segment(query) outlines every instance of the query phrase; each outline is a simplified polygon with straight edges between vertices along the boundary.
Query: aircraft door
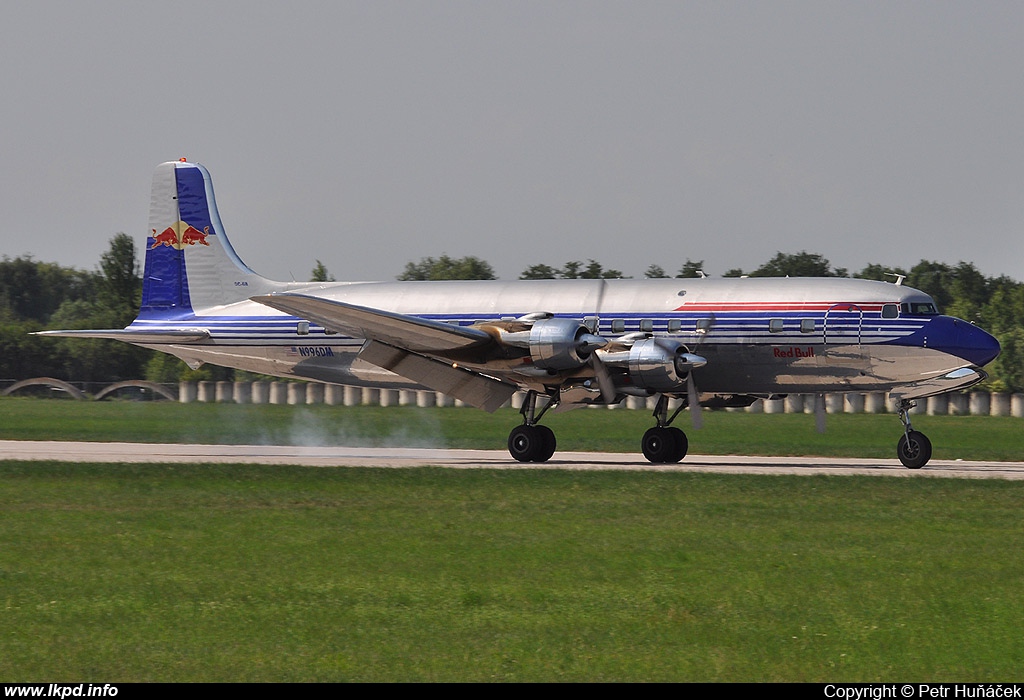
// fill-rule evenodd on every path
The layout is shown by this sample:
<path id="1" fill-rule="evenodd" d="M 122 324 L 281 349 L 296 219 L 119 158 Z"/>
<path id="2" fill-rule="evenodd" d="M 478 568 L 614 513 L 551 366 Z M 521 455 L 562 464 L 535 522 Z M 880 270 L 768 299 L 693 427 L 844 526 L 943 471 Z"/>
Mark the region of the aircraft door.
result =
<path id="1" fill-rule="evenodd" d="M 858 305 L 851 303 L 840 303 L 832 305 L 826 312 L 823 327 L 823 340 L 826 357 L 831 360 L 864 360 L 862 349 L 862 340 L 864 313 Z"/>

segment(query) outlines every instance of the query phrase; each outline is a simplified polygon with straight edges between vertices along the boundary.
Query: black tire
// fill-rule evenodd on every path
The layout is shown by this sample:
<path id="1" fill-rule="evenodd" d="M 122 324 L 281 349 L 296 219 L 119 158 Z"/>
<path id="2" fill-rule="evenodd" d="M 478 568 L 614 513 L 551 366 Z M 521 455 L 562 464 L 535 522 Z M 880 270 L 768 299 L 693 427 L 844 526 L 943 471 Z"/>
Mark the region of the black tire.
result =
<path id="1" fill-rule="evenodd" d="M 546 462 L 552 457 L 556 449 L 556 438 L 554 433 L 549 427 L 542 425 L 535 425 L 534 427 L 540 439 L 540 444 L 532 462 Z"/>
<path id="2" fill-rule="evenodd" d="M 538 425 L 520 425 L 511 431 L 508 441 L 508 449 L 513 458 L 521 462 L 545 462 L 550 459 L 556 448 L 556 439 L 552 430 L 546 426 Z"/>
<path id="3" fill-rule="evenodd" d="M 897 448 L 897 454 L 902 464 L 909 469 L 918 469 L 924 466 L 929 461 L 932 454 L 932 446 L 929 439 L 923 434 L 917 431 L 911 431 L 900 438 Z"/>
<path id="4" fill-rule="evenodd" d="M 672 436 L 675 443 L 675 451 L 671 459 L 666 461 L 676 463 L 680 461 L 686 456 L 688 449 L 688 438 L 680 428 L 670 427 L 666 429 Z"/>
<path id="5" fill-rule="evenodd" d="M 675 435 L 670 428 L 655 427 L 646 431 L 642 439 L 641 445 L 644 456 L 652 463 L 666 463 L 679 460 L 673 459 L 679 449 Z"/>
<path id="6" fill-rule="evenodd" d="M 511 456 L 519 462 L 528 462 L 533 461 L 535 453 L 538 453 L 538 449 L 543 443 L 543 439 L 538 433 L 533 426 L 525 425 L 520 425 L 513 429 L 510 433 L 508 440 L 508 449 Z"/>

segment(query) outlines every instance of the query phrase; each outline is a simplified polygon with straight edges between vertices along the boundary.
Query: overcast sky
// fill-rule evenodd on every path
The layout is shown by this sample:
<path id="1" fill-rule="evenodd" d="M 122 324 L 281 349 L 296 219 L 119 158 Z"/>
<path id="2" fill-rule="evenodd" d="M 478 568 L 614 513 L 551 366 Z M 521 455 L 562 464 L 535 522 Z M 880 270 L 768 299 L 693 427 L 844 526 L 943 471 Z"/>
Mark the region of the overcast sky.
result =
<path id="1" fill-rule="evenodd" d="M 674 273 L 686 259 L 703 260 L 710 275 L 738 266 L 749 271 L 780 251 L 821 253 L 835 265 L 857 270 L 870 262 L 909 267 L 922 260 L 973 261 L 985 275 L 1024 276 L 1024 2 L 1009 2 L 381 2 L 198 2 L 49 2 L 6 4 L 0 46 L 0 139 L 5 166 L 0 192 L 0 252 L 94 270 L 114 233 L 129 232 L 143 248 L 153 167 L 183 156 L 210 168 L 224 225 L 238 254 L 256 271 L 276 279 L 308 279 L 317 258 L 339 279 L 389 279 L 423 256 L 474 255 L 489 261 L 502 278 L 515 278 L 530 264 L 593 259 L 639 278 L 652 262 Z"/>

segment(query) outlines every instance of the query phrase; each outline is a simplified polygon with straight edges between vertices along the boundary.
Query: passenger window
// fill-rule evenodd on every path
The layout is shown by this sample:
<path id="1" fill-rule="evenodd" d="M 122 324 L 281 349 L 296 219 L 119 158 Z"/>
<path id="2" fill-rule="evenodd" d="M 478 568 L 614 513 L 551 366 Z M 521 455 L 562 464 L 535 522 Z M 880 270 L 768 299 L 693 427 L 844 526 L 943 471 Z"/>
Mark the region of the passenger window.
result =
<path id="1" fill-rule="evenodd" d="M 612 321 L 611 326 L 612 333 L 618 333 L 620 334 L 625 332 L 625 324 L 624 320 L 620 319 L 616 319 Z"/>
<path id="2" fill-rule="evenodd" d="M 703 319 L 699 319 L 696 323 L 696 333 L 708 333 L 712 326 L 712 319 L 708 318 Z"/>
<path id="3" fill-rule="evenodd" d="M 668 322 L 668 333 L 680 333 L 682 324 L 680 319 L 670 319 Z"/>
<path id="4" fill-rule="evenodd" d="M 802 333 L 813 333 L 815 329 L 815 323 L 814 319 L 802 319 L 801 322 L 800 329 Z"/>
<path id="5" fill-rule="evenodd" d="M 772 333 L 778 333 L 783 331 L 784 323 L 783 319 L 771 319 L 769 323 L 769 331 Z"/>
<path id="6" fill-rule="evenodd" d="M 884 304 L 882 308 L 881 317 L 887 319 L 897 318 L 899 314 L 899 310 L 897 304 Z"/>
<path id="7" fill-rule="evenodd" d="M 653 332 L 653 321 L 649 319 L 644 319 L 640 321 L 639 328 L 641 332 Z"/>

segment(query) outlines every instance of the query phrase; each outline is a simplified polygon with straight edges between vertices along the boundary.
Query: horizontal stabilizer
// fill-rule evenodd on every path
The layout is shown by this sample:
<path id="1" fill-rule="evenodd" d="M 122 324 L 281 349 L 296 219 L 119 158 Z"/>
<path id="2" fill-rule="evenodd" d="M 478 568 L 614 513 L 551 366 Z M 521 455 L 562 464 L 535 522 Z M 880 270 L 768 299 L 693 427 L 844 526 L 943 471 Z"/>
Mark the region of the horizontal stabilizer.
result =
<path id="1" fill-rule="evenodd" d="M 252 297 L 252 300 L 283 312 L 312 321 L 328 329 L 350 335 L 379 341 L 415 352 L 443 352 L 483 345 L 493 341 L 493 337 L 479 329 L 455 326 L 445 323 L 399 314 L 298 293 L 277 293 L 269 295 Z"/>
<path id="2" fill-rule="evenodd" d="M 419 355 L 372 340 L 366 343 L 359 355 L 360 359 L 411 380 L 415 382 L 463 401 L 472 406 L 491 412 L 495 411 L 511 398 L 518 388 L 514 385 L 454 366 L 448 363 Z"/>
<path id="3" fill-rule="evenodd" d="M 938 377 L 895 389 L 890 392 L 890 398 L 894 401 L 919 399 L 967 388 L 985 380 L 988 375 L 980 370 L 968 368 L 961 368 Z"/>
<path id="4" fill-rule="evenodd" d="M 99 330 L 54 330 L 34 332 L 33 335 L 53 337 L 104 339 L 116 340 L 141 345 L 186 343 L 202 341 L 210 338 L 210 333 L 205 329 L 190 329 L 159 331 L 147 331 L 120 329 Z"/>

